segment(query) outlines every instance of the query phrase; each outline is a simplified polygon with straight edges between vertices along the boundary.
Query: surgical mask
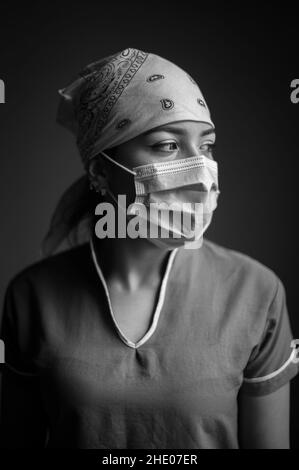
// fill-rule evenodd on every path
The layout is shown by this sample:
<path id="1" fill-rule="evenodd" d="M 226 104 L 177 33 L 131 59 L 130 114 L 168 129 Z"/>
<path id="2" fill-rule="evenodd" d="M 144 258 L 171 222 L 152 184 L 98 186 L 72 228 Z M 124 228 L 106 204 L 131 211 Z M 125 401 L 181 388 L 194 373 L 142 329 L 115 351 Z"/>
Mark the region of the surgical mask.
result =
<path id="1" fill-rule="evenodd" d="M 217 206 L 217 200 L 220 193 L 218 186 L 218 165 L 216 161 L 208 158 L 204 155 L 195 156 L 167 162 L 152 163 L 135 167 L 131 170 L 113 159 L 102 151 L 103 156 L 124 170 L 134 175 L 135 191 L 135 202 L 129 206 L 128 215 L 144 214 L 144 211 L 140 211 L 140 206 L 146 207 L 146 218 L 151 228 L 150 235 L 154 232 L 154 236 L 146 237 L 157 246 L 173 249 L 183 245 L 189 249 L 199 248 L 202 243 L 202 237 L 211 222 L 213 212 Z M 112 198 L 118 203 L 112 192 L 108 191 Z M 151 210 L 156 206 L 159 210 Z"/>

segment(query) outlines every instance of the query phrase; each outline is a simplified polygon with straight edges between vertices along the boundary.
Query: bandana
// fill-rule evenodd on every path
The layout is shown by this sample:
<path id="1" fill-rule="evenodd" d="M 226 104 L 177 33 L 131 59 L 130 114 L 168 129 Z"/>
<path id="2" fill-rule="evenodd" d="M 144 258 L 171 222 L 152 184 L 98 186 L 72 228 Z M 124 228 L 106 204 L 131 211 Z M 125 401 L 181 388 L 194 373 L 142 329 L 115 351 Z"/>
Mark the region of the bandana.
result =
<path id="1" fill-rule="evenodd" d="M 184 120 L 192 120 L 207 123 L 214 127 L 207 104 L 198 85 L 191 75 L 170 61 L 155 54 L 132 48 L 127 49 L 101 59 L 86 66 L 72 83 L 58 91 L 60 98 L 57 115 L 57 122 L 71 131 L 75 136 L 78 149 L 85 169 L 87 170 L 89 161 L 101 151 L 121 144 L 155 127 L 168 123 Z M 89 181 L 86 173 L 74 183 L 62 196 L 51 220 L 50 227 L 42 246 L 42 255 L 49 255 L 78 223 L 81 218 L 93 209 L 84 205 L 83 200 L 88 204 Z"/>

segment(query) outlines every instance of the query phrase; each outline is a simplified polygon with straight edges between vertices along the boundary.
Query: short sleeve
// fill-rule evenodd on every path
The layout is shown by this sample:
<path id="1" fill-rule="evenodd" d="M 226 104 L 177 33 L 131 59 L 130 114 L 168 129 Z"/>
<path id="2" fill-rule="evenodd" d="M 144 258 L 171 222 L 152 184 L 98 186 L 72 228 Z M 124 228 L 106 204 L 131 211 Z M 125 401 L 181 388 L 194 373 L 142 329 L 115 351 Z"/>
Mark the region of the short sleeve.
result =
<path id="1" fill-rule="evenodd" d="M 267 314 L 265 327 L 258 344 L 253 348 L 243 374 L 243 382 L 241 389 L 244 394 L 251 395 L 265 395 L 274 392 L 296 376 L 299 370 L 298 358 L 298 354 L 292 332 L 290 322 L 286 301 L 286 295 L 284 287 L 280 279 L 276 276 L 276 287 L 274 295 L 269 307 Z"/>
<path id="2" fill-rule="evenodd" d="M 23 300 L 20 296 L 19 302 L 17 298 L 18 294 L 18 290 L 14 288 L 12 280 L 8 285 L 5 292 L 1 313 L 0 322 L 0 338 L 2 341 L 4 352 L 4 370 L 7 368 L 21 374 L 28 375 L 36 375 L 27 360 L 21 349 L 20 344 L 22 341 L 22 323 L 19 317 L 21 312 L 19 307 Z"/>

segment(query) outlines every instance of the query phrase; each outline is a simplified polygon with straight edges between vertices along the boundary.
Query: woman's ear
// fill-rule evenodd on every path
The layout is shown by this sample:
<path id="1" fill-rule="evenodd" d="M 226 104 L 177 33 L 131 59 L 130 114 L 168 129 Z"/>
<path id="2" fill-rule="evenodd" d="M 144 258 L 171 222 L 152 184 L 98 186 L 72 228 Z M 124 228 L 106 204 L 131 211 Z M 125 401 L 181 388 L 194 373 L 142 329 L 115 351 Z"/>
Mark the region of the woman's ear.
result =
<path id="1" fill-rule="evenodd" d="M 108 174 L 106 170 L 104 160 L 98 155 L 93 157 L 89 163 L 88 168 L 88 175 L 90 183 L 90 189 L 99 192 L 103 195 L 105 195 L 109 186 L 108 181 Z"/>
<path id="2" fill-rule="evenodd" d="M 89 164 L 88 171 L 91 177 L 96 177 L 94 176 L 100 175 L 104 177 L 107 177 L 107 173 L 105 167 L 104 161 L 102 157 L 99 155 L 97 155 L 90 160 Z"/>

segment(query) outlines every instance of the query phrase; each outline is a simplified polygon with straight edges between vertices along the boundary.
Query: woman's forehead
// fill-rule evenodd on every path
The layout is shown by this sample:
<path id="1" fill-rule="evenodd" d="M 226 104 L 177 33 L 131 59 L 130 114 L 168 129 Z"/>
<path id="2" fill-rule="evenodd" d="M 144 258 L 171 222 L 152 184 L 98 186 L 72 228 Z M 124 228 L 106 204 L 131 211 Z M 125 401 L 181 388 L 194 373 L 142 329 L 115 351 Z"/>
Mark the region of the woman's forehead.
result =
<path id="1" fill-rule="evenodd" d="M 162 133 L 166 133 L 186 139 L 197 139 L 209 135 L 216 137 L 216 131 L 214 126 L 209 123 L 203 121 L 187 120 L 181 120 L 179 121 L 175 121 L 151 128 L 126 141 L 122 143 L 117 146 L 118 149 L 123 148 L 131 147 L 133 145 L 138 145 L 143 144 L 144 140 L 153 136 L 158 138 L 162 137 Z"/>
<path id="2" fill-rule="evenodd" d="M 177 121 L 164 124 L 153 128 L 147 131 L 142 134 L 144 136 L 154 133 L 159 132 L 171 132 L 179 134 L 191 134 L 196 133 L 194 134 L 204 135 L 211 134 L 216 132 L 215 127 L 209 123 L 201 121 L 181 120 L 182 121 Z"/>

